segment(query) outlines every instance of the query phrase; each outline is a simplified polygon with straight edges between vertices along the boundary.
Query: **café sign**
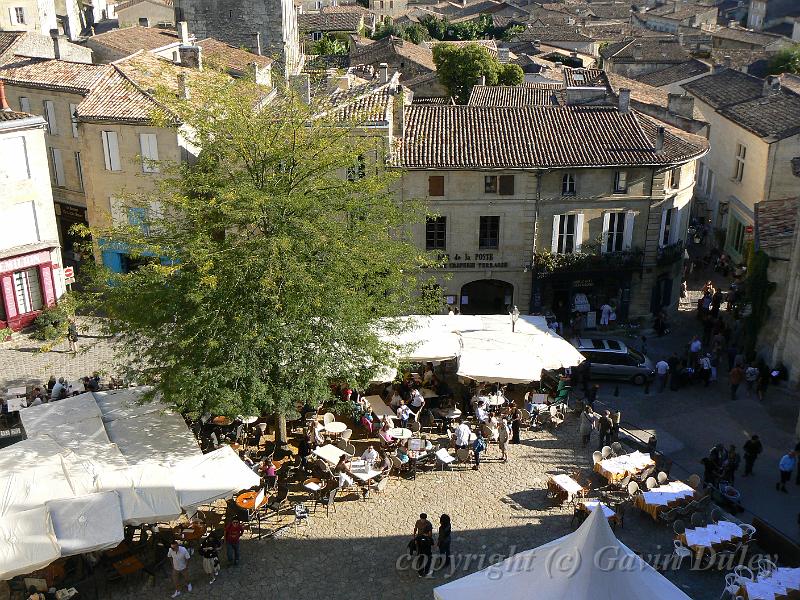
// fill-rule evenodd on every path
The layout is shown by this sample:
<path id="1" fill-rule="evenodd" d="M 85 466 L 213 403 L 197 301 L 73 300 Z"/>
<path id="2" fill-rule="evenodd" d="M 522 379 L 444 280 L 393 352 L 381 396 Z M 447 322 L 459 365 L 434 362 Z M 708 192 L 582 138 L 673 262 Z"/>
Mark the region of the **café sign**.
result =
<path id="1" fill-rule="evenodd" d="M 479 252 L 475 253 L 463 252 L 465 253 L 445 254 L 440 255 L 440 259 L 444 261 L 442 268 L 449 269 L 483 269 L 508 268 L 508 262 L 502 261 L 495 261 L 494 253 Z"/>

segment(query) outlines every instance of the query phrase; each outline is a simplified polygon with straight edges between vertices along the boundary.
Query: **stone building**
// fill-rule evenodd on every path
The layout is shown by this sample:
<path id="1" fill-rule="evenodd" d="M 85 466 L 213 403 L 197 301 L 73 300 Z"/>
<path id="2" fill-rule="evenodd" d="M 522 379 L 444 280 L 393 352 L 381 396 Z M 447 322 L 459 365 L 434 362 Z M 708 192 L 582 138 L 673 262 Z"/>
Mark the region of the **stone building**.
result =
<path id="1" fill-rule="evenodd" d="M 145 27 L 155 26 L 162 27 L 175 27 L 175 13 L 172 0 L 128 0 L 115 5 L 115 11 L 120 28 L 130 27 L 136 25 L 141 25 Z"/>
<path id="2" fill-rule="evenodd" d="M 76 0 L 0 0 L 0 31 L 27 31 L 47 35 L 54 29 L 74 41 L 78 39 L 84 29 L 94 21 L 87 20 L 93 17 L 92 7 L 88 8 L 86 13 L 82 13 L 83 5 Z"/>
<path id="3" fill-rule="evenodd" d="M 200 39 L 212 37 L 238 48 L 244 47 L 259 55 L 264 55 L 280 61 L 285 75 L 296 75 L 302 70 L 304 59 L 300 46 L 297 13 L 293 0 L 199 0 L 175 0 L 176 21 L 187 21 L 190 30 Z"/>
<path id="4" fill-rule="evenodd" d="M 379 21 L 392 21 L 404 15 L 408 12 L 408 0 L 369 0 L 369 10 L 376 16 Z"/>
<path id="5" fill-rule="evenodd" d="M 691 57 L 676 39 L 648 38 L 633 38 L 610 44 L 601 49 L 599 53 L 603 61 L 602 65 L 605 70 L 631 78 L 688 62 Z"/>
<path id="6" fill-rule="evenodd" d="M 755 206 L 761 201 L 796 196 L 800 180 L 800 95 L 782 87 L 778 78 L 760 79 L 732 69 L 722 70 L 685 84 L 684 89 L 695 98 L 695 106 L 710 125 L 710 152 L 699 162 L 696 195 L 704 206 L 697 205 L 698 211 L 705 216 L 724 238 L 724 251 L 737 261 L 742 259 L 747 240 L 752 238 Z"/>
<path id="7" fill-rule="evenodd" d="M 672 1 L 639 14 L 637 18 L 648 29 L 676 34 L 682 27 L 705 28 L 715 27 L 717 21 L 718 10 L 716 6 L 710 6 L 702 4 L 692 4 L 680 1 Z"/>
<path id="8" fill-rule="evenodd" d="M 552 312 L 561 318 L 575 307 L 584 312 L 591 327 L 603 302 L 614 303 L 620 319 L 640 317 L 665 307 L 676 307 L 682 266 L 683 246 L 692 195 L 695 161 L 708 150 L 704 138 L 672 129 L 631 109 L 629 92 L 620 91 L 618 101 L 612 101 L 604 75 L 599 71 L 566 69 L 563 90 L 547 87 L 538 93 L 531 87 L 476 89 L 468 106 L 411 105 L 405 109 L 403 139 L 396 165 L 406 169 L 402 179 L 402 197 L 424 199 L 436 215 L 413 232 L 420 247 L 443 254 L 445 266 L 435 273 L 448 303 L 467 313 L 504 313 L 511 304 L 532 312 Z"/>
<path id="9" fill-rule="evenodd" d="M 3 84 L 0 80 L 0 182 L 3 192 L 0 196 L 0 328 L 20 329 L 33 321 L 43 308 L 54 305 L 64 291 L 64 281 L 48 166 L 44 132 L 47 122 L 41 117 L 11 109 L 6 99 Z"/>

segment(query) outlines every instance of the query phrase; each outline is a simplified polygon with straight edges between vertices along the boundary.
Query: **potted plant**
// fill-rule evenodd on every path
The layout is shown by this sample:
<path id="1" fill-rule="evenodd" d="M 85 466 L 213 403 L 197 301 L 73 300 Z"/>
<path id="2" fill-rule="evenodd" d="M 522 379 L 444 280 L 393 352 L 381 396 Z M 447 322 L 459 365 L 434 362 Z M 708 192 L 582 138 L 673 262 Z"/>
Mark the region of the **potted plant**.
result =
<path id="1" fill-rule="evenodd" d="M 5 328 L 0 328 L 0 342 L 6 341 L 10 341 L 12 338 L 13 330 L 7 327 L 3 327 Z"/>

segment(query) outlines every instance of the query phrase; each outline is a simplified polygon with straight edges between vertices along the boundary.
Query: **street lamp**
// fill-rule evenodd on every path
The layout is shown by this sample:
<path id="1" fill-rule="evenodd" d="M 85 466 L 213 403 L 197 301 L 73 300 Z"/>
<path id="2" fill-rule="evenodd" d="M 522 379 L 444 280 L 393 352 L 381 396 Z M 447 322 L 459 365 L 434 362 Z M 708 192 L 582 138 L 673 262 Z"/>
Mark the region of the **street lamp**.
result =
<path id="1" fill-rule="evenodd" d="M 516 305 L 513 305 L 513 307 L 509 312 L 509 313 L 511 317 L 512 328 L 512 332 L 516 331 L 515 330 L 515 325 L 519 317 L 520 313 Z"/>

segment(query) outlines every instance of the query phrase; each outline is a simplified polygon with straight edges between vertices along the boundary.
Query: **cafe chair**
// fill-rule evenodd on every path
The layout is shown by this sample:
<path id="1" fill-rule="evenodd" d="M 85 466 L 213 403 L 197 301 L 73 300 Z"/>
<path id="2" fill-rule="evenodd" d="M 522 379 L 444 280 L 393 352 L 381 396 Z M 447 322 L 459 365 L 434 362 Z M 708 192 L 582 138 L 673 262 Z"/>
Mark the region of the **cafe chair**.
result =
<path id="1" fill-rule="evenodd" d="M 458 448 L 455 454 L 459 464 L 468 465 L 470 464 L 470 453 L 469 449 L 465 448 Z"/>
<path id="2" fill-rule="evenodd" d="M 436 455 L 437 464 L 441 465 L 441 470 L 444 470 L 445 467 L 449 467 L 451 463 L 457 459 L 450 454 L 447 448 L 442 446 L 437 450 Z"/>
<path id="3" fill-rule="evenodd" d="M 644 487 L 648 490 L 651 490 L 657 487 L 657 483 L 656 478 L 655 478 L 651 476 L 646 479 L 644 483 Z"/>
<path id="4" fill-rule="evenodd" d="M 743 583 L 747 580 L 755 582 L 756 578 L 752 570 L 748 567 L 744 565 L 737 565 L 733 570 L 733 572 L 741 583 Z"/>
<path id="5" fill-rule="evenodd" d="M 332 488 L 327 495 L 322 497 L 318 500 L 315 501 L 315 507 L 317 503 L 325 504 L 326 512 L 326 516 L 328 516 L 332 508 L 334 513 L 336 512 L 335 503 L 335 499 L 338 493 L 339 488 Z"/>
<path id="6" fill-rule="evenodd" d="M 743 537 L 745 541 L 752 541 L 752 537 L 756 534 L 756 528 L 749 524 L 741 523 L 740 526 L 744 533 Z"/>
<path id="7" fill-rule="evenodd" d="M 774 572 L 777 568 L 775 564 L 767 558 L 762 558 L 757 561 L 758 573 L 759 576 L 767 576 Z"/>
<path id="8" fill-rule="evenodd" d="M 335 421 L 335 417 L 332 413 L 328 412 L 323 415 L 323 425 L 327 425 Z"/>
<path id="9" fill-rule="evenodd" d="M 668 481 L 668 476 L 665 472 L 661 471 L 657 474 L 657 480 L 660 486 L 661 485 L 665 485 Z"/>
<path id="10" fill-rule="evenodd" d="M 635 496 L 635 495 L 640 492 L 638 483 L 634 481 L 630 481 L 627 488 L 628 494 L 631 498 Z"/>
<path id="11" fill-rule="evenodd" d="M 742 597 L 737 595 L 742 586 L 742 584 L 737 576 L 733 573 L 729 573 L 725 575 L 725 587 L 720 598 L 727 596 L 733 599 L 738 600 Z"/>
<path id="12" fill-rule="evenodd" d="M 673 540 L 674 550 L 673 554 L 679 559 L 677 567 L 680 568 L 684 559 L 692 557 L 692 551 L 688 548 L 683 545 L 681 541 L 676 539 L 677 540 Z"/>
<path id="13" fill-rule="evenodd" d="M 676 535 L 680 535 L 684 534 L 686 529 L 685 524 L 682 520 L 679 519 L 674 521 L 673 526 L 673 530 Z"/>
<path id="14" fill-rule="evenodd" d="M 717 523 L 721 520 L 723 520 L 723 516 L 722 511 L 718 508 L 714 508 L 711 512 L 710 516 L 711 520 L 713 523 Z"/>
<path id="15" fill-rule="evenodd" d="M 616 457 L 616 456 L 620 456 L 624 454 L 624 450 L 621 443 L 617 441 L 616 441 L 611 444 L 612 455 Z"/>
<path id="16" fill-rule="evenodd" d="M 302 503 L 297 503 L 294 507 L 294 513 L 295 517 L 293 525 L 295 531 L 301 523 L 304 525 L 308 526 L 309 512 L 308 508 Z"/>
<path id="17" fill-rule="evenodd" d="M 354 445 L 348 443 L 344 449 L 343 450 L 352 456 L 356 456 L 356 450 Z"/>
<path id="18" fill-rule="evenodd" d="M 592 455 L 593 465 L 595 465 L 599 463 L 603 459 L 602 454 L 600 451 L 594 451 Z"/>
<path id="19" fill-rule="evenodd" d="M 703 527 L 708 523 L 704 514 L 700 512 L 696 512 L 691 515 L 690 522 L 694 528 Z"/>
<path id="20" fill-rule="evenodd" d="M 695 490 L 699 489 L 701 482 L 700 476 L 696 474 L 691 474 L 687 480 L 687 484 Z"/>
<path id="21" fill-rule="evenodd" d="M 353 433 L 353 429 L 348 428 L 340 435 L 340 439 L 347 441 L 349 441 Z"/>
<path id="22" fill-rule="evenodd" d="M 612 448 L 609 446 L 603 446 L 601 450 L 602 459 L 606 459 L 612 456 Z"/>

